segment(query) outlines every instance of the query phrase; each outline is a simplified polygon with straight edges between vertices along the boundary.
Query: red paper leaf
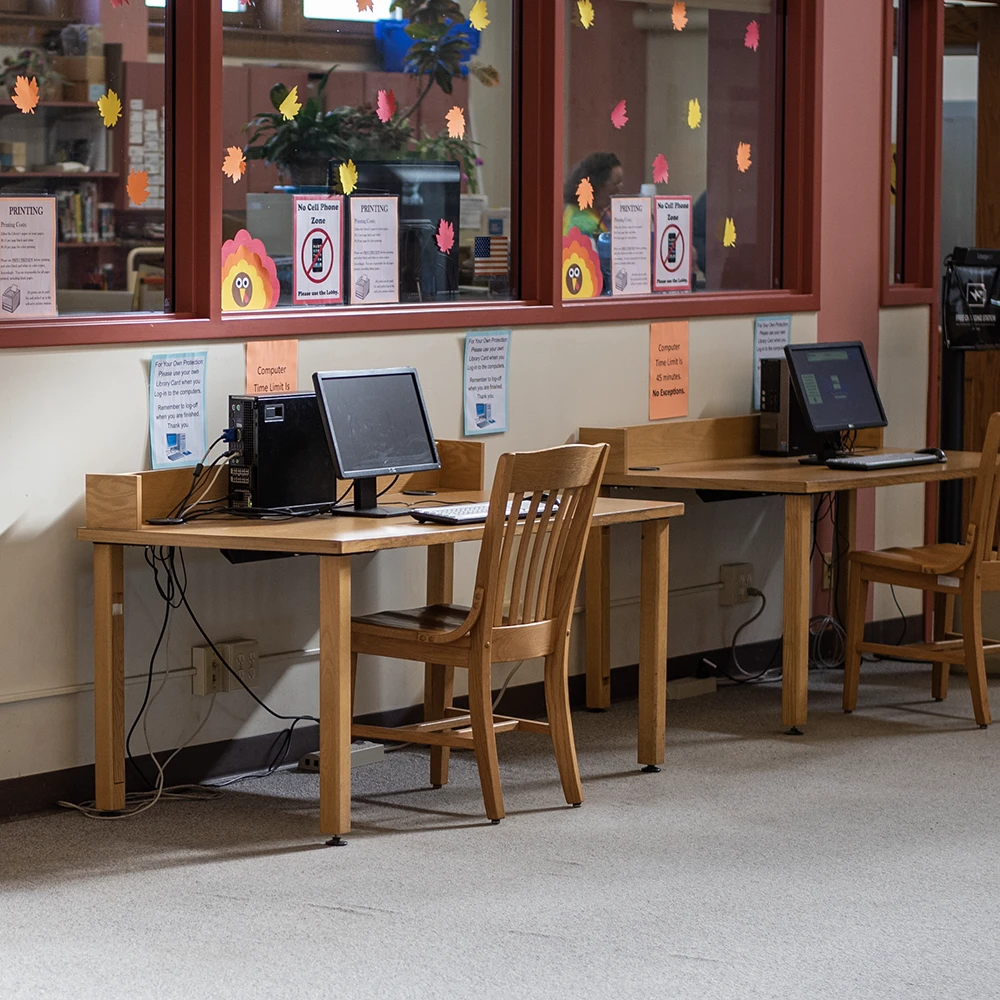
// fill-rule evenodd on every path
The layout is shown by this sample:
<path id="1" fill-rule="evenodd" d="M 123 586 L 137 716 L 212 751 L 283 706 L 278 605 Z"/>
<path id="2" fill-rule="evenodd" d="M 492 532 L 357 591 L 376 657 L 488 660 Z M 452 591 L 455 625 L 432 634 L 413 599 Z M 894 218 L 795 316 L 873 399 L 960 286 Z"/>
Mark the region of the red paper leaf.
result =
<path id="1" fill-rule="evenodd" d="M 746 47 L 756 52 L 758 49 L 760 38 L 760 28 L 757 21 L 753 20 L 747 26 L 744 43 Z"/>
<path id="2" fill-rule="evenodd" d="M 663 154 L 657 154 L 652 165 L 654 183 L 668 183 L 669 177 L 669 171 L 668 162 Z"/>
<path id="3" fill-rule="evenodd" d="M 391 90 L 379 90 L 378 92 L 376 113 L 381 122 L 385 123 L 389 121 L 395 113 L 397 108 L 394 92 Z"/>
<path id="4" fill-rule="evenodd" d="M 446 254 L 451 250 L 454 245 L 454 229 L 453 224 L 442 218 L 439 223 L 439 227 L 435 238 L 440 251 Z"/>
<path id="5" fill-rule="evenodd" d="M 129 2 L 129 0 L 111 0 L 111 4 L 113 8 L 121 7 L 123 3 L 127 5 Z"/>
<path id="6" fill-rule="evenodd" d="M 612 123 L 616 129 L 622 129 L 629 120 L 626 113 L 626 100 L 621 100 L 615 107 L 611 114 L 611 119 Z"/>

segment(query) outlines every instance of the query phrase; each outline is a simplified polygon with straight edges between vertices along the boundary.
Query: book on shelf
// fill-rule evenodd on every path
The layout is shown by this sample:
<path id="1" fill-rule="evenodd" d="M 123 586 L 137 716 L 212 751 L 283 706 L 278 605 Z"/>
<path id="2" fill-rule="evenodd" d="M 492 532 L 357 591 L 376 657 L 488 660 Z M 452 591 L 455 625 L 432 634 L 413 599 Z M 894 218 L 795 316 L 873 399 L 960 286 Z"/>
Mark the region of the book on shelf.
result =
<path id="1" fill-rule="evenodd" d="M 55 192 L 58 224 L 58 241 L 64 243 L 87 243 L 108 242 L 115 238 L 113 203 L 99 201 L 98 185 L 93 182 L 84 182 L 73 188 L 60 188 Z"/>

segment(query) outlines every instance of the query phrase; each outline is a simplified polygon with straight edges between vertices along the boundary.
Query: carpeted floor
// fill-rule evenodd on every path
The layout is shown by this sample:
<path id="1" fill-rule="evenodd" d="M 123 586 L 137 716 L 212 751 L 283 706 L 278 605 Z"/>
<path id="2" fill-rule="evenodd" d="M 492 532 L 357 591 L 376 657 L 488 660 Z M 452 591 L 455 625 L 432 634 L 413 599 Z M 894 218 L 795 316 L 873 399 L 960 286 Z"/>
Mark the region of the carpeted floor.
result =
<path id="1" fill-rule="evenodd" d="M 548 741 L 525 733 L 499 737 L 508 818 L 495 828 L 485 822 L 472 756 L 455 754 L 450 785 L 429 790 L 423 752 L 403 750 L 354 773 L 354 832 L 346 849 L 320 846 L 316 777 L 291 773 L 234 785 L 216 802 L 165 802 L 133 822 L 96 822 L 68 813 L 0 824 L 0 998 L 63 998 L 338 998 L 658 998 L 710 1000 L 857 998 L 983 999 L 1000 996 L 1000 812 L 995 731 L 975 727 L 964 677 L 956 676 L 946 703 L 929 701 L 930 670 L 897 663 L 866 668 L 858 713 L 844 717 L 839 709 L 839 673 L 812 675 L 809 726 L 801 738 L 782 735 L 778 685 L 738 688 L 668 706 L 667 767 L 656 776 L 635 769 L 635 703 L 574 717 L 586 800 L 581 810 L 564 807 Z"/>

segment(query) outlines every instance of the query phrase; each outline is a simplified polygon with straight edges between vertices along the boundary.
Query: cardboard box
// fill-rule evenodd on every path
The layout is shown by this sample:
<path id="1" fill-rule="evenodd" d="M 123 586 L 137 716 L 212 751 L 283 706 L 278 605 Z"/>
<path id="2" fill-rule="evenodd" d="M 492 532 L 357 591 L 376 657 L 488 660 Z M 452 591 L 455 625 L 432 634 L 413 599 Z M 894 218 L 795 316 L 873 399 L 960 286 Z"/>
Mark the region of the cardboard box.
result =
<path id="1" fill-rule="evenodd" d="M 92 83 L 82 82 L 68 82 L 63 84 L 62 93 L 62 99 L 66 101 L 81 102 L 95 102 L 105 93 L 105 84 L 101 82 Z"/>
<path id="2" fill-rule="evenodd" d="M 87 56 L 55 56 L 52 60 L 53 69 L 66 80 L 73 82 L 103 82 L 105 78 L 105 60 L 103 56 L 85 55 Z"/>

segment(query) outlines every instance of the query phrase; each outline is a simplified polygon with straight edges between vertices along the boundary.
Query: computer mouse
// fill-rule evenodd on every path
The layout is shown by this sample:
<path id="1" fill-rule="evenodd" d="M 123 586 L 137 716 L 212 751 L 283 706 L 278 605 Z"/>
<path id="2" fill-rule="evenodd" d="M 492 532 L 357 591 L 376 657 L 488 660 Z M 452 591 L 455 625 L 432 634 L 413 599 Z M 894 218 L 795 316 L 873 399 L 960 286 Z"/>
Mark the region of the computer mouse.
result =
<path id="1" fill-rule="evenodd" d="M 943 462 L 947 460 L 947 456 L 944 450 L 934 447 L 924 447 L 926 448 L 917 449 L 916 454 L 933 454 L 937 460 Z"/>

